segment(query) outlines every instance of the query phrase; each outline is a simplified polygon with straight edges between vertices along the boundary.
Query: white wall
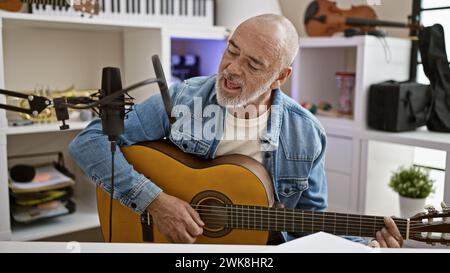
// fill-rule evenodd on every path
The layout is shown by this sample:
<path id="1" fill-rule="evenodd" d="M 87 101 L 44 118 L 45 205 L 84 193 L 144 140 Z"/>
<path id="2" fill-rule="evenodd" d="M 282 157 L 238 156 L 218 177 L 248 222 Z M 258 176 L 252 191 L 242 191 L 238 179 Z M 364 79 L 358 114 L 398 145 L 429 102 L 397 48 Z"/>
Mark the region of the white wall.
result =
<path id="1" fill-rule="evenodd" d="M 372 6 L 380 19 L 393 21 L 406 22 L 408 17 L 411 13 L 412 9 L 412 0 L 377 0 L 382 4 L 373 6 Z M 306 36 L 303 25 L 304 13 L 311 0 L 279 0 L 279 1 L 283 14 L 293 22 L 301 36 Z M 359 5 L 363 4 L 367 6 L 367 2 L 376 2 L 378 1 L 356 0 L 337 0 L 338 7 L 345 9 L 350 7 L 351 4 L 355 5 Z M 387 29 L 390 36 L 401 37 L 408 37 L 408 30 L 404 29 L 395 29 L 391 28 Z"/>

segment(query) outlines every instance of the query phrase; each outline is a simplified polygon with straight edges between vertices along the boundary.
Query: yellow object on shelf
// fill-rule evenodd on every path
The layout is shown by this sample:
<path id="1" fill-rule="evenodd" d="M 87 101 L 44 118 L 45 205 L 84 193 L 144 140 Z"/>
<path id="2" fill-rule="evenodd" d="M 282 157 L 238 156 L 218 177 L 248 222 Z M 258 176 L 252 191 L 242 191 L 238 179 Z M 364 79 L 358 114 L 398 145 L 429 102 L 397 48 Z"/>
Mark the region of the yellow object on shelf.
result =
<path id="1" fill-rule="evenodd" d="M 74 85 L 71 85 L 70 87 L 64 90 L 56 90 L 52 91 L 49 89 L 37 89 L 33 91 L 23 91 L 28 94 L 33 95 L 43 96 L 48 98 L 53 99 L 61 97 L 76 97 L 89 96 L 97 92 L 99 90 L 76 90 Z M 22 113 L 18 114 L 21 118 L 25 120 L 29 120 L 35 123 L 49 123 L 57 121 L 55 112 L 54 108 L 47 108 L 42 111 L 37 117 L 28 114 Z M 22 108 L 29 108 L 28 100 L 8 97 L 10 104 L 14 104 Z M 69 114 L 80 110 L 69 109 Z"/>

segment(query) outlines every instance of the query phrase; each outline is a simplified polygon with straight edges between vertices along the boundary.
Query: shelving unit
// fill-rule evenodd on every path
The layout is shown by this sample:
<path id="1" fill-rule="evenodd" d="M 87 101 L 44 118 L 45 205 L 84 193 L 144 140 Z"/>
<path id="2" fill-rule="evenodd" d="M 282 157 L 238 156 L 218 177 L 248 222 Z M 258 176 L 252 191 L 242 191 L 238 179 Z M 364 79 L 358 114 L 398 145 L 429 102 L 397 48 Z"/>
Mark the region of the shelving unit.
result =
<path id="1" fill-rule="evenodd" d="M 15 226 L 12 235 L 11 240 L 16 241 L 30 241 L 74 232 L 87 229 L 99 227 L 100 224 L 98 218 L 98 214 L 95 212 L 76 212 L 73 214 L 62 216 L 33 224 L 27 225 Z"/>
<path id="2" fill-rule="evenodd" d="M 353 97 L 353 118 L 332 117 L 316 115 L 328 134 L 328 142 L 326 158 L 326 169 L 329 191 L 329 211 L 337 211 L 393 215 L 397 213 L 398 199 L 387 185 L 391 172 L 399 166 L 413 163 L 414 148 L 419 147 L 446 152 L 446 172 L 443 199 L 450 204 L 450 134 L 430 132 L 423 128 L 411 132 L 395 133 L 376 131 L 368 128 L 366 120 L 369 85 L 387 80 L 405 81 L 408 77 L 410 41 L 401 39 L 391 38 L 381 39 L 369 36 L 348 38 L 340 37 L 318 38 L 301 38 L 300 43 L 300 52 L 294 64 L 291 95 L 299 103 L 307 102 L 318 104 L 324 101 L 329 102 L 335 109 L 338 105 L 339 95 L 335 77 L 336 72 L 355 72 L 355 85 Z"/>
<path id="3" fill-rule="evenodd" d="M 45 133 L 54 132 L 59 130 L 59 126 L 63 123 L 45 123 L 41 124 L 36 124 L 24 126 L 9 126 L 3 129 L 3 132 L 7 135 L 31 134 L 40 133 Z M 70 128 L 66 131 L 77 130 L 81 130 L 86 127 L 89 123 L 89 121 L 84 122 L 78 121 L 70 121 Z"/>
<path id="4" fill-rule="evenodd" d="M 99 89 L 101 80 L 101 69 L 107 65 L 121 68 L 123 87 L 154 76 L 151 55 L 159 54 L 167 80 L 171 81 L 171 53 L 198 54 L 208 62 L 219 63 L 229 33 L 225 28 L 200 26 L 160 25 L 143 22 L 122 22 L 106 19 L 46 16 L 31 14 L 0 12 L 0 88 L 15 90 L 33 90 L 36 84 L 49 84 L 56 89 L 63 90 L 74 84 L 77 89 Z M 95 187 L 70 158 L 66 148 L 68 144 L 89 122 L 68 121 L 71 130 L 59 131 L 60 123 L 37 124 L 29 126 L 17 127 L 7 126 L 7 113 L 0 111 L 0 240 L 37 240 L 52 236 L 74 232 L 99 226 L 96 208 Z M 73 200 L 77 205 L 76 213 L 28 225 L 18 225 L 10 222 L 8 186 L 8 156 L 51 151 L 62 150 L 68 168 L 77 176 Z M 138 103 L 160 91 L 156 85 L 149 85 L 131 93 Z M 201 74 L 208 75 L 216 72 L 210 67 L 202 67 Z M 0 101 L 5 103 L 4 96 L 0 96 Z"/>
<path id="5" fill-rule="evenodd" d="M 428 131 L 425 127 L 420 127 L 416 131 L 396 133 L 383 132 L 372 130 L 365 130 L 361 132 L 361 138 L 387 142 L 421 147 L 440 150 L 448 150 L 450 147 L 450 136 L 448 133 L 432 132 Z"/>
<path id="6" fill-rule="evenodd" d="M 378 38 L 370 36 L 361 36 L 349 38 L 342 37 L 322 38 L 300 38 L 300 50 L 294 66 L 294 74 L 292 82 L 292 97 L 301 103 L 306 102 L 317 104 L 324 102 L 330 103 L 334 109 L 338 109 L 339 99 L 339 93 L 336 82 L 336 72 L 348 72 L 355 73 L 355 85 L 353 97 L 353 114 L 351 118 L 345 117 L 338 117 L 318 116 L 325 126 L 350 128 L 366 128 L 366 115 L 368 87 L 372 84 L 391 79 L 400 80 L 406 80 L 408 76 L 410 42 L 396 38 Z"/>

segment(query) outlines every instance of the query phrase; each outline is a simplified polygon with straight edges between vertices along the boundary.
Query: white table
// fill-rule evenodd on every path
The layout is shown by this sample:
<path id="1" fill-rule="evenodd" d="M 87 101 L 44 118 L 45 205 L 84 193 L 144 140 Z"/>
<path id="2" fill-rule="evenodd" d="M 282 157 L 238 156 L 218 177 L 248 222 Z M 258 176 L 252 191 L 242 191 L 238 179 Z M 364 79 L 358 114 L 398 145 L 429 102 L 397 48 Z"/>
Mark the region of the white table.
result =
<path id="1" fill-rule="evenodd" d="M 128 252 L 139 253 L 238 253 L 236 252 L 249 253 L 260 252 L 269 248 L 271 246 L 256 246 L 234 245 L 225 245 L 185 244 L 161 244 L 147 243 L 143 244 L 121 243 L 94 243 L 72 242 L 16 242 L 9 241 L 5 242 L 0 242 L 0 253 L 7 252 L 19 253 L 26 252 L 38 253 L 42 252 L 59 253 L 116 253 L 124 253 Z"/>
<path id="2" fill-rule="evenodd" d="M 148 243 L 142 244 L 120 243 L 94 243 L 72 242 L 20 242 L 8 241 L 0 242 L 0 253 L 5 252 L 10 252 L 17 253 L 26 252 L 37 253 L 41 252 L 60 253 L 119 253 L 125 253 L 129 252 L 136 253 L 321 253 L 328 252 L 337 253 L 341 252 L 350 253 L 402 253 L 425 252 L 433 253 L 442 252 L 450 253 L 450 248 L 413 248 L 391 249 L 374 249 L 324 232 L 320 232 L 307 236 L 276 246 L 229 245 L 193 244 L 166 244 Z"/>

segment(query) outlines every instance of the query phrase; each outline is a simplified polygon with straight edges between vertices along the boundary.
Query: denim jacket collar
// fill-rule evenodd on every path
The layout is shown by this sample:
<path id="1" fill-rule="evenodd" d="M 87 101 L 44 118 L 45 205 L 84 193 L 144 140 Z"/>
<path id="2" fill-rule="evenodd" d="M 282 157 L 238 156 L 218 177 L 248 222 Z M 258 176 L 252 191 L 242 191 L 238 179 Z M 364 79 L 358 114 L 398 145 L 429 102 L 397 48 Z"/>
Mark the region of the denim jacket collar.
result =
<path id="1" fill-rule="evenodd" d="M 283 101 L 282 94 L 280 89 L 275 89 L 273 94 L 273 98 L 270 116 L 268 120 L 267 129 L 265 133 L 261 137 L 263 142 L 268 142 L 273 149 L 278 146 L 280 133 L 282 124 L 283 112 Z"/>

